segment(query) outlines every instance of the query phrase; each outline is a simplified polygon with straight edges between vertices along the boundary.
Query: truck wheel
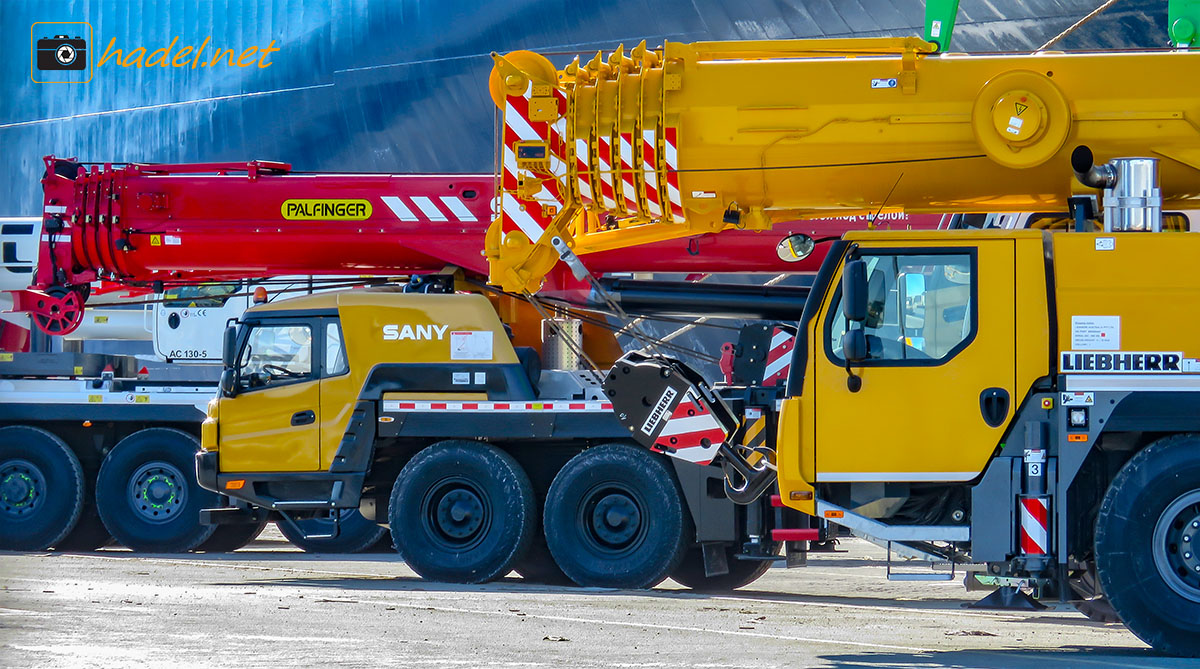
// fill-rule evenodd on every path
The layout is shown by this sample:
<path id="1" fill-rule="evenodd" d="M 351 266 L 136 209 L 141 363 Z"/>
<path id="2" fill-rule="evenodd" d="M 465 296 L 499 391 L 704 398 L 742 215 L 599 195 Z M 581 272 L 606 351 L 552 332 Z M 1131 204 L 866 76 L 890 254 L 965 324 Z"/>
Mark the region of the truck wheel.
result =
<path id="1" fill-rule="evenodd" d="M 59 437 L 43 429 L 29 426 L 9 426 L 0 429 L 0 548 L 7 550 L 38 551 L 44 550 L 63 540 L 76 525 L 82 511 L 85 485 L 81 466 L 76 456 Z"/>
<path id="2" fill-rule="evenodd" d="M 269 521 L 265 520 L 255 523 L 241 523 L 216 525 L 212 534 L 193 550 L 208 553 L 223 553 L 232 552 L 245 546 L 257 538 L 265 528 Z"/>
<path id="3" fill-rule="evenodd" d="M 569 585 L 573 582 L 562 570 L 555 561 L 553 556 L 550 552 L 542 532 L 537 531 L 528 551 L 515 565 L 514 569 L 525 581 L 547 585 Z"/>
<path id="4" fill-rule="evenodd" d="M 1095 552 L 1100 586 L 1120 618 L 1133 633 L 1162 653 L 1191 657 L 1200 656 L 1200 470 L 1200 435 L 1184 434 L 1162 438 L 1135 455 L 1116 476 L 1105 496 L 1096 521 Z"/>
<path id="5" fill-rule="evenodd" d="M 1076 610 L 1092 621 L 1104 623 L 1117 623 L 1121 622 L 1119 617 L 1109 601 L 1102 592 L 1098 583 L 1094 564 L 1090 564 L 1088 568 L 1070 576 L 1068 582 L 1070 587 L 1076 598 L 1071 601 Z"/>
<path id="6" fill-rule="evenodd" d="M 713 577 L 706 576 L 701 548 L 697 546 L 689 548 L 680 564 L 671 574 L 671 578 L 681 585 L 695 590 L 715 592 L 733 590 L 752 583 L 765 574 L 771 567 L 771 561 L 763 560 L 740 560 L 735 557 L 735 546 L 731 545 L 725 548 L 726 558 L 729 569 L 728 573 Z M 771 542 L 767 547 L 772 555 L 777 554 L 780 546 L 779 542 Z"/>
<path id="7" fill-rule="evenodd" d="M 432 580 L 466 583 L 481 583 L 505 576 L 528 549 L 535 529 L 536 508 L 531 484 L 525 472 L 511 456 L 490 445 L 468 441 L 445 441 L 431 445 L 413 457 L 401 472 L 393 488 L 389 512 L 390 527 L 397 548 L 408 565 L 422 577 Z"/>
<path id="8" fill-rule="evenodd" d="M 112 543 L 113 539 L 99 515 L 94 499 L 94 492 L 91 498 L 85 497 L 83 510 L 74 528 L 61 540 L 54 544 L 54 550 L 65 552 L 85 552 L 92 551 Z"/>
<path id="9" fill-rule="evenodd" d="M 340 515 L 338 536 L 333 538 L 305 538 L 305 534 L 326 534 L 332 532 L 334 522 L 329 518 L 313 518 L 296 520 L 286 517 L 276 523 L 279 530 L 293 545 L 309 553 L 340 553 L 345 554 L 362 552 L 375 546 L 387 533 L 387 529 L 363 517 L 357 509 L 342 509 L 337 511 Z"/>
<path id="10" fill-rule="evenodd" d="M 676 479 L 662 460 L 645 449 L 625 444 L 606 444 L 588 449 L 572 458 L 556 475 L 547 494 L 544 521 L 547 543 L 558 564 L 573 581 L 582 586 L 622 588 L 649 588 L 661 582 L 677 567 L 685 551 L 685 511 Z"/>
<path id="11" fill-rule="evenodd" d="M 199 546 L 214 533 L 216 527 L 199 523 L 199 510 L 218 506 L 219 494 L 201 488 L 196 481 L 194 458 L 200 446 L 195 437 L 183 431 L 167 428 L 149 428 L 137 432 L 121 440 L 108 454 L 101 465 L 96 485 L 97 506 L 105 525 L 118 542 L 137 552 L 186 552 Z"/>

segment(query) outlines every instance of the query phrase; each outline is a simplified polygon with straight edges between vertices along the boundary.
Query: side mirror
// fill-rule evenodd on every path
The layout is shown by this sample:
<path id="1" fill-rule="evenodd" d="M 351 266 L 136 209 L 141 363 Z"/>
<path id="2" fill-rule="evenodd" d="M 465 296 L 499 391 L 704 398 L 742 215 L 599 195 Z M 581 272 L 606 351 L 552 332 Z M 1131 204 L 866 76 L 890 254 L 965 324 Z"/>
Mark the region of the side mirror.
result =
<path id="1" fill-rule="evenodd" d="M 235 366 L 237 335 L 237 331 L 235 326 L 230 325 L 225 329 L 223 337 L 222 360 L 223 366 L 227 369 L 231 369 Z"/>
<path id="2" fill-rule="evenodd" d="M 843 355 L 847 363 L 858 362 L 866 359 L 868 354 L 865 332 L 860 328 L 853 328 L 846 331 L 842 337 L 842 349 Z"/>
<path id="3" fill-rule="evenodd" d="M 220 378 L 219 387 L 224 397 L 234 397 L 236 385 L 236 370 L 228 367 L 222 371 Z"/>
<path id="4" fill-rule="evenodd" d="M 778 258 L 785 262 L 798 262 L 803 260 L 810 256 L 815 247 L 815 241 L 808 235 L 801 233 L 797 233 L 784 237 L 777 245 L 776 249 Z"/>
<path id="5" fill-rule="evenodd" d="M 868 287 L 865 261 L 858 259 L 849 261 L 845 264 L 842 281 L 842 302 L 844 315 L 849 322 L 863 322 L 867 317 Z"/>

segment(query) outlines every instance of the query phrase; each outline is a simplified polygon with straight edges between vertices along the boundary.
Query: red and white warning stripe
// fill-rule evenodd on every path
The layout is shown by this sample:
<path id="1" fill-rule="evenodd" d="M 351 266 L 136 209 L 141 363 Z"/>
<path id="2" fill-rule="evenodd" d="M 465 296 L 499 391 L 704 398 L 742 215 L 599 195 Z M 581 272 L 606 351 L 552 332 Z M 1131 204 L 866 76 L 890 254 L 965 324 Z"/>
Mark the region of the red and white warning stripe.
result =
<path id="1" fill-rule="evenodd" d="M 766 365 L 763 376 L 763 386 L 777 385 L 786 381 L 790 368 L 794 343 L 794 337 L 782 328 L 776 326 L 773 331 L 772 337 L 767 355 Z"/>
<path id="2" fill-rule="evenodd" d="M 427 221 L 442 222 L 453 220 L 461 222 L 475 222 L 479 219 L 459 196 L 439 196 L 436 202 L 432 197 L 420 196 L 382 196 L 381 199 L 399 220 L 407 222 Z"/>
<path id="3" fill-rule="evenodd" d="M 689 392 L 673 411 L 654 442 L 671 456 L 699 464 L 709 464 L 715 455 L 719 446 L 725 439 L 726 435 L 719 422 L 707 407 Z"/>
<path id="4" fill-rule="evenodd" d="M 655 218 L 662 217 L 662 198 L 660 194 L 656 167 L 658 163 L 657 154 L 656 130 L 643 130 L 642 135 L 643 169 L 643 180 L 645 187 L 648 213 Z"/>
<path id="5" fill-rule="evenodd" d="M 1031 555 L 1044 555 L 1049 553 L 1048 531 L 1049 497 L 1025 497 L 1020 499 L 1020 507 L 1021 549 L 1024 554 Z"/>
<path id="6" fill-rule="evenodd" d="M 611 142 L 609 136 L 601 135 L 596 138 L 599 151 L 599 165 L 601 181 L 600 188 L 604 209 L 611 211 L 616 207 L 615 196 L 615 191 L 613 178 Z"/>
<path id="7" fill-rule="evenodd" d="M 565 165 L 562 160 L 565 119 L 560 118 L 553 124 L 529 120 L 529 106 L 533 88 L 531 83 L 522 96 L 509 96 L 506 101 L 503 158 L 501 217 L 501 229 L 504 234 L 519 230 L 535 243 L 541 237 L 550 221 L 548 210 L 556 212 L 563 208 L 563 198 L 560 189 L 560 180 L 565 174 Z M 517 142 L 544 142 L 547 146 L 547 162 L 551 172 L 534 174 L 545 179 L 542 188 L 530 201 L 520 201 L 515 195 L 519 182 L 516 149 Z M 565 104 L 565 93 L 555 88 L 554 94 L 560 105 Z"/>
<path id="8" fill-rule="evenodd" d="M 587 205 L 591 205 L 594 201 L 591 181 L 590 164 L 589 159 L 590 155 L 588 141 L 582 138 L 576 138 L 575 142 L 576 150 L 576 158 L 577 184 L 582 202 Z"/>
<path id="9" fill-rule="evenodd" d="M 677 128 L 667 126 L 664 130 L 664 160 L 667 170 L 667 193 L 670 204 L 669 210 L 674 221 L 681 222 L 685 220 L 679 183 L 677 154 L 676 150 L 677 142 Z"/>
<path id="10" fill-rule="evenodd" d="M 482 412 L 612 412 L 611 402 L 591 401 L 504 402 L 498 401 L 471 401 L 457 402 L 435 401 L 400 401 L 384 400 L 383 405 L 384 412 L 412 411 Z"/>
<path id="11" fill-rule="evenodd" d="M 632 142 L 632 133 L 621 133 L 619 139 L 619 151 L 622 170 L 622 189 L 626 212 L 637 214 L 639 211 L 637 193 L 634 178 Z"/>

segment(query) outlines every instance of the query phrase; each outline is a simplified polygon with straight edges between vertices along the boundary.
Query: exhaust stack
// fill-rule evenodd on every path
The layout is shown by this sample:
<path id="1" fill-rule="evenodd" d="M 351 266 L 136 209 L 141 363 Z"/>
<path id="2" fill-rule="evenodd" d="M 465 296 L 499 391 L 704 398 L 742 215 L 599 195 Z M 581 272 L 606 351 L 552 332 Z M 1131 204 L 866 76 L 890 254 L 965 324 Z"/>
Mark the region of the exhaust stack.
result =
<path id="1" fill-rule="evenodd" d="M 1103 165 L 1095 165 L 1093 153 L 1087 146 L 1080 146 L 1073 151 L 1071 162 L 1076 178 L 1084 185 L 1095 188 L 1103 188 L 1104 228 L 1106 232 L 1133 231 L 1160 232 L 1162 223 L 1162 198 L 1158 183 L 1158 160 L 1153 158 L 1120 158 Z"/>

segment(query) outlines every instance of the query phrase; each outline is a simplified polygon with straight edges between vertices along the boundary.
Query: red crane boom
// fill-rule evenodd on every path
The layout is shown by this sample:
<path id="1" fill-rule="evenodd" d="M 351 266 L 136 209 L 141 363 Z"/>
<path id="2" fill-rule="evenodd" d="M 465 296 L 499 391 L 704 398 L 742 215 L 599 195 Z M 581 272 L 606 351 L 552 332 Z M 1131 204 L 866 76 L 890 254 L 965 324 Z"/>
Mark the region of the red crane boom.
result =
<path id="1" fill-rule="evenodd" d="M 14 292 L 14 311 L 29 311 L 40 330 L 53 335 L 67 334 L 79 326 L 91 282 L 102 280 L 147 290 L 180 283 L 258 278 L 291 274 L 360 276 L 431 273 L 453 264 L 482 279 L 487 273 L 483 239 L 493 214 L 494 179 L 492 175 L 371 174 L 294 172 L 289 164 L 265 161 L 230 163 L 89 165 L 49 156 L 44 159 L 44 221 L 37 270 L 30 289 Z M 710 234 L 587 256 L 587 265 L 593 273 L 632 272 L 774 273 L 815 271 L 824 253 L 818 252 L 800 262 L 785 262 L 775 248 L 782 238 L 799 231 L 818 239 L 865 226 L 845 219 L 782 224 L 770 232 L 731 232 L 717 239 Z M 938 216 L 914 216 L 898 222 L 899 227 L 936 227 Z"/>

